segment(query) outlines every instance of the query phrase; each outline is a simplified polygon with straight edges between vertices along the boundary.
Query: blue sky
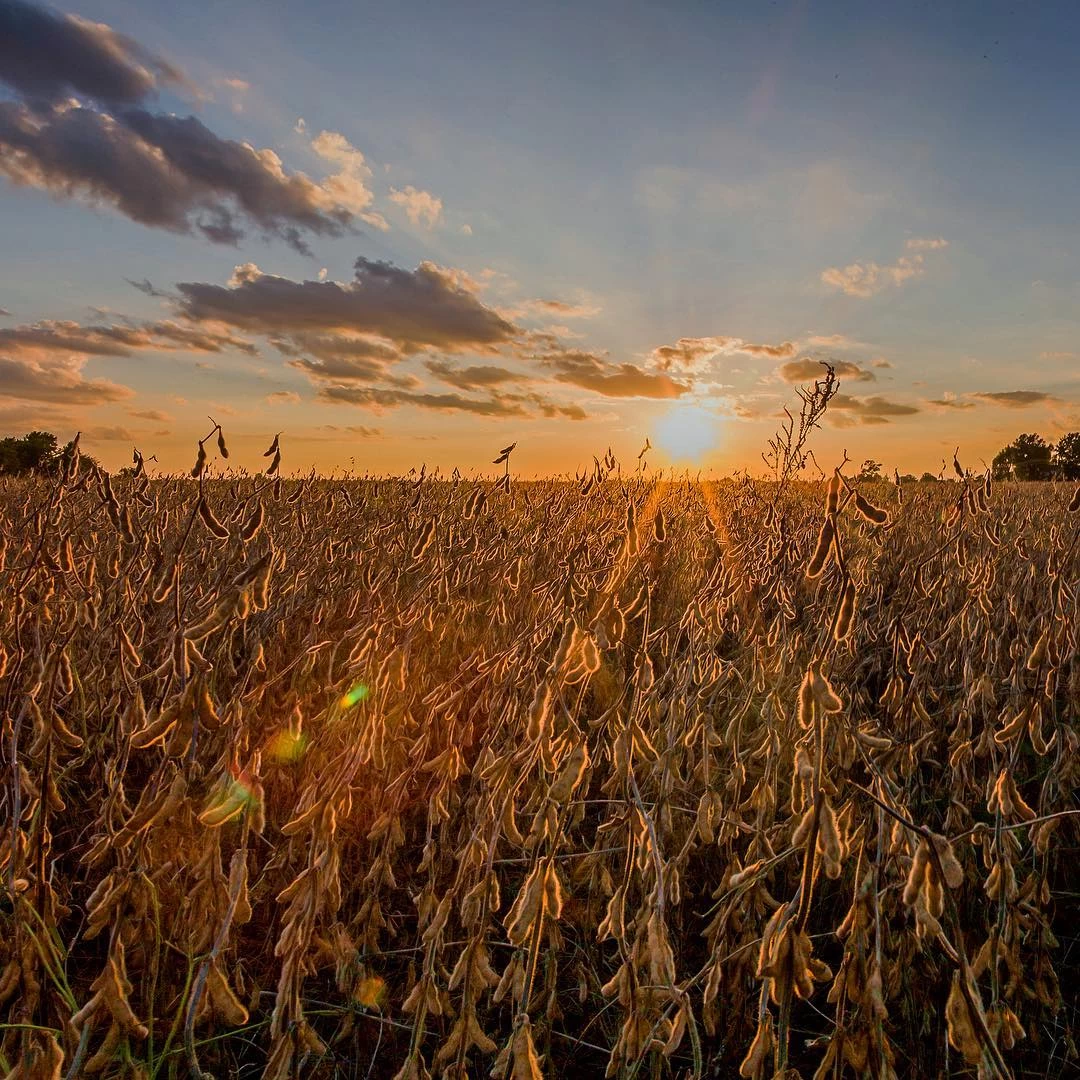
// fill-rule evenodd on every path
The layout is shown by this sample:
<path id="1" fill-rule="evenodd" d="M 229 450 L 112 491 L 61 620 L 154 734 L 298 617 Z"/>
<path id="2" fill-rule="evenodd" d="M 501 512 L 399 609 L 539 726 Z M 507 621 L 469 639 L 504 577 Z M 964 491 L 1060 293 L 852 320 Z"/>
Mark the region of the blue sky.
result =
<path id="1" fill-rule="evenodd" d="M 61 90 L 94 120 L 134 107 L 150 115 L 194 115 L 216 138 L 276 152 L 282 176 L 307 175 L 321 215 L 349 214 L 347 226 L 300 227 L 305 255 L 287 241 L 298 215 L 251 228 L 234 244 L 212 242 L 187 216 L 166 227 L 132 219 L 106 192 L 79 185 L 76 144 L 48 176 L 20 164 L 0 125 L 0 306 L 11 314 L 0 321 L 0 423 L 13 431 L 33 423 L 83 429 L 101 460 L 119 464 L 134 442 L 169 465 L 185 463 L 210 411 L 249 449 L 282 428 L 295 466 L 405 468 L 424 460 L 478 468 L 501 445 L 517 437 L 525 470 L 572 469 L 609 446 L 632 458 L 647 434 L 662 433 L 655 461 L 729 468 L 752 463 L 811 358 L 844 362 L 840 406 L 818 439 L 822 451 L 934 471 L 958 442 L 974 463 L 1025 429 L 1054 436 L 1080 427 L 1077 321 L 1080 294 L 1078 88 L 1073 44 L 1080 38 L 1080 9 L 1070 4 L 470 4 L 242 3 L 216 4 L 88 3 L 62 10 L 122 34 L 119 63 L 145 67 L 158 56 L 183 78 L 157 77 L 137 101 L 100 100 L 60 87 L 43 106 L 0 64 L 0 96 L 30 125 L 61 124 Z M 303 282 L 343 282 L 353 300 L 376 279 L 355 274 L 358 257 L 399 269 L 388 303 L 441 305 L 452 291 L 475 322 L 494 312 L 510 328 L 493 341 L 443 333 L 420 311 L 429 335 L 323 314 L 283 327 L 272 313 L 239 317 L 233 307 L 264 302 L 268 284 L 306 298 Z M 173 324 L 225 332 L 246 347 L 186 352 L 151 331 L 122 355 L 75 354 L 43 333 L 60 319 L 91 327 Z M 332 337 L 380 348 L 376 367 L 328 366 Z M 174 289 L 178 282 L 230 288 L 229 309 L 197 307 Z M 710 445 L 680 445 L 681 416 L 689 429 L 716 424 Z M 95 401 L 76 384 L 89 379 L 124 388 Z M 423 263 L 441 268 L 433 290 L 414 288 Z M 244 264 L 256 264 L 261 281 L 225 285 Z M 124 280 L 149 281 L 166 296 L 144 296 Z M 114 40 L 97 27 L 72 47 Z M 310 361 L 311 333 L 322 334 L 323 361 Z M 689 340 L 678 360 L 656 351 Z M 38 334 L 4 337 L 3 330 L 36 326 Z"/>

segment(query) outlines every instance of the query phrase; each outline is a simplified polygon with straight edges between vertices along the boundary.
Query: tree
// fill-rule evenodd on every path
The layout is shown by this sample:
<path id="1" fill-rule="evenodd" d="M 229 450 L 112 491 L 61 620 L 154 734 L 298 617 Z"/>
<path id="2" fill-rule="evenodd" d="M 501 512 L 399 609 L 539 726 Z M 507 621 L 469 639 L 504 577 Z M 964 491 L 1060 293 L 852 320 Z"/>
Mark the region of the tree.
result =
<path id="1" fill-rule="evenodd" d="M 0 440 L 0 473 L 19 474 L 50 469 L 57 455 L 57 437 L 51 433 L 42 431 L 32 431 L 21 438 L 9 437 Z"/>
<path id="2" fill-rule="evenodd" d="M 1022 434 L 997 454 L 992 463 L 992 474 L 997 479 L 1015 479 L 1023 481 L 1048 480 L 1053 476 L 1054 468 L 1052 460 L 1053 446 L 1036 434 Z"/>
<path id="3" fill-rule="evenodd" d="M 1058 477 L 1070 481 L 1080 480 L 1080 432 L 1070 432 L 1062 437 L 1057 443 L 1054 454 L 1054 462 Z"/>
<path id="4" fill-rule="evenodd" d="M 859 481 L 875 481 L 881 479 L 881 474 L 882 464 L 872 459 L 867 459 L 862 464 L 859 473 L 856 478 Z"/>
<path id="5" fill-rule="evenodd" d="M 920 482 L 937 482 L 940 478 L 936 475 L 926 470 L 920 477 Z"/>

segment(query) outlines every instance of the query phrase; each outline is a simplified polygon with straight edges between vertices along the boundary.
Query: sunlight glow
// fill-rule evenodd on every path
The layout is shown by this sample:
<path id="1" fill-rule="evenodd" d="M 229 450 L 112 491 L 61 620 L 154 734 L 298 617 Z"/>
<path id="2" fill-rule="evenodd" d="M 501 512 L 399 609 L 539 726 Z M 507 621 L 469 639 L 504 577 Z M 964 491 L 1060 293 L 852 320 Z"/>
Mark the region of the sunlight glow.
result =
<path id="1" fill-rule="evenodd" d="M 657 445 L 671 460 L 673 464 L 687 464 L 700 465 L 718 443 L 721 427 L 721 418 L 711 410 L 698 405 L 675 405 L 656 422 L 654 436 Z"/>

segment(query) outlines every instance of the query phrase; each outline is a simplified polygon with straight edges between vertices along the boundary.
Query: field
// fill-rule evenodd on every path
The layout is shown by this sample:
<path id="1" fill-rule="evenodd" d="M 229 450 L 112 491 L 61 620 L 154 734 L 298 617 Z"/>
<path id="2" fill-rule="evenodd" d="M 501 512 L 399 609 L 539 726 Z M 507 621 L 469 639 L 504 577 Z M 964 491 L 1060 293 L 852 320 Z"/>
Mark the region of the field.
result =
<path id="1" fill-rule="evenodd" d="M 1078 1075 L 1080 691 L 1080 518 L 1062 484 L 992 484 L 981 475 L 908 485 L 859 484 L 837 473 L 819 482 L 657 481 L 617 471 L 610 459 L 581 481 L 393 479 L 165 478 L 73 471 L 69 478 L 0 481 L 0 827 L 0 1076 L 514 1077 L 1061 1077 Z"/>

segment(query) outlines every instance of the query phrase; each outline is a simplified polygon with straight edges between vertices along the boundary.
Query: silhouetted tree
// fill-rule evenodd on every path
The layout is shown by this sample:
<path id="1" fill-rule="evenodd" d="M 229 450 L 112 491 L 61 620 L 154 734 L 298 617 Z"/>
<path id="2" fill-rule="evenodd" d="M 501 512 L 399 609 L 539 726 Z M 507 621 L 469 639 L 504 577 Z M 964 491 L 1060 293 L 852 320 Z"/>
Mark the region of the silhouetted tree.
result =
<path id="1" fill-rule="evenodd" d="M 1063 479 L 1073 481 L 1080 480 L 1080 432 L 1070 432 L 1062 437 L 1057 443 L 1054 454 L 1054 460 L 1057 476 Z"/>
<path id="2" fill-rule="evenodd" d="M 11 474 L 19 474 L 35 471 L 46 471 L 52 464 L 57 455 L 57 438 L 52 433 L 41 431 L 32 431 L 20 438 L 10 436 L 0 440 L 0 472 Z"/>
<path id="3" fill-rule="evenodd" d="M 59 449 L 57 437 L 49 432 L 37 430 L 20 437 L 9 436 L 0 440 L 0 474 L 19 475 L 32 472 L 52 473 L 61 468 L 66 468 L 74 449 L 74 438 Z M 79 455 L 79 472 L 99 466 L 95 459 L 80 450 Z"/>
<path id="4" fill-rule="evenodd" d="M 1054 469 L 1052 459 L 1053 445 L 1048 443 L 1039 434 L 1021 434 L 996 455 L 992 463 L 992 472 L 994 477 L 999 479 L 1036 480 L 1047 480 L 1053 477 Z"/>
<path id="5" fill-rule="evenodd" d="M 873 481 L 881 479 L 882 464 L 872 459 L 867 459 L 861 465 L 857 480 L 862 481 Z"/>

